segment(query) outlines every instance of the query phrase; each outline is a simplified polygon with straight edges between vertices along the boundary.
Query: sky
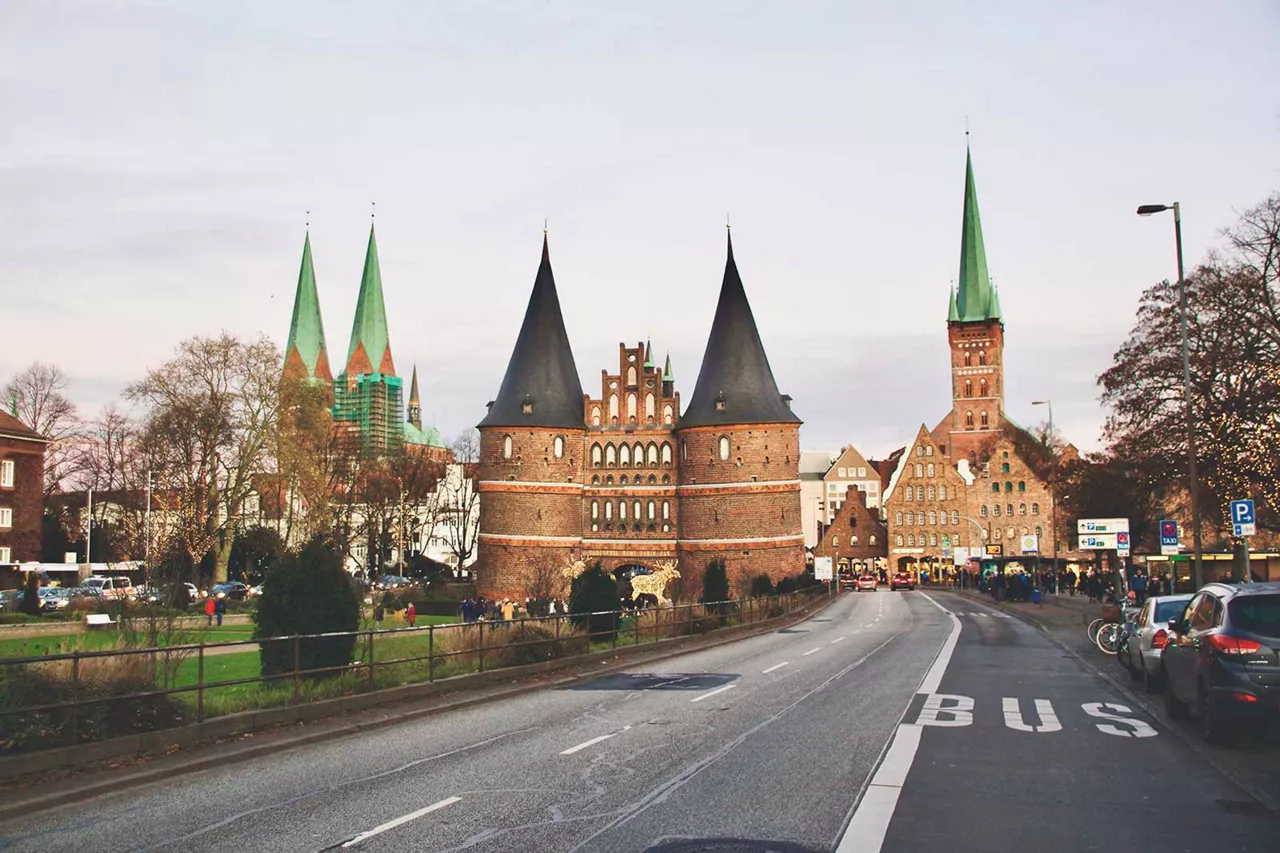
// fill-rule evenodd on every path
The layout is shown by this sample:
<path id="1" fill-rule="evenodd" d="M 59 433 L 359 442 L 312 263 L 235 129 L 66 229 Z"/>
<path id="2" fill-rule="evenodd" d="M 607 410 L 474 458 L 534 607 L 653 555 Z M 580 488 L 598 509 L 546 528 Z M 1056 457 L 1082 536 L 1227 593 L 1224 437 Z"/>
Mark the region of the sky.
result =
<path id="1" fill-rule="evenodd" d="M 307 221 L 333 371 L 344 362 L 373 207 L 393 350 L 400 374 L 418 365 L 425 418 L 451 437 L 479 421 L 498 389 L 536 273 L 545 219 L 561 303 L 585 391 L 598 394 L 600 369 L 616 370 L 617 342 L 651 338 L 658 355 L 670 352 L 681 395 L 691 397 L 723 274 L 725 218 L 731 220 L 736 258 L 781 391 L 793 396 L 804 449 L 856 446 L 881 457 L 948 412 L 947 292 L 958 271 L 966 134 L 969 130 L 988 259 L 1006 318 L 1006 413 L 1028 427 L 1045 417 L 1030 401 L 1051 398 L 1057 427 L 1082 449 L 1099 448 L 1104 417 L 1095 380 L 1126 335 L 1143 288 L 1176 273 L 1171 217 L 1137 218 L 1138 203 L 1181 201 L 1187 265 L 1195 264 L 1239 213 L 1280 187 L 1280 6 L 1272 0 L 1087 2 L 579 2 L 307 2 L 127 3 L 7 0 L 0 9 L 0 383 L 35 359 L 61 365 L 82 415 L 90 417 L 191 335 L 266 333 L 284 348 Z"/>

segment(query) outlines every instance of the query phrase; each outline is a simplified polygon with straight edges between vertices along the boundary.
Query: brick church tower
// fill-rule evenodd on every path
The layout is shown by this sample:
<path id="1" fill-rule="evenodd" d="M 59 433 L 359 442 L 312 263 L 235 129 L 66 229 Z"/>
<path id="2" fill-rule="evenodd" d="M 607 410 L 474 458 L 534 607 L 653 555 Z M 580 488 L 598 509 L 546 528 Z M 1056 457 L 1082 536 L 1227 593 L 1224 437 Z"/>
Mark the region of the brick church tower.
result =
<path id="1" fill-rule="evenodd" d="M 478 427 L 480 434 L 480 457 L 477 477 L 481 494 L 477 570 L 478 589 L 485 595 L 523 598 L 538 571 L 559 571 L 579 555 L 583 536 L 583 449 L 585 441 L 584 395 L 561 313 L 545 235 L 541 261 L 520 332 L 496 398 Z"/>
<path id="2" fill-rule="evenodd" d="M 679 443 L 679 561 L 685 590 L 696 589 L 708 560 L 724 557 L 731 581 L 741 585 L 757 574 L 766 574 L 776 581 L 805 568 L 799 473 L 799 418 L 790 410 L 790 398 L 779 393 L 733 256 L 731 236 L 719 300 L 693 395 L 676 426 Z"/>
<path id="3" fill-rule="evenodd" d="M 973 172 L 971 154 L 967 153 L 962 228 L 961 255 L 957 287 L 951 291 L 948 319 L 953 407 L 947 418 L 933 430 L 932 437 L 953 460 L 968 457 L 972 463 L 983 463 L 1004 427 L 1003 340 L 1004 326 L 997 292 L 989 277 Z"/>

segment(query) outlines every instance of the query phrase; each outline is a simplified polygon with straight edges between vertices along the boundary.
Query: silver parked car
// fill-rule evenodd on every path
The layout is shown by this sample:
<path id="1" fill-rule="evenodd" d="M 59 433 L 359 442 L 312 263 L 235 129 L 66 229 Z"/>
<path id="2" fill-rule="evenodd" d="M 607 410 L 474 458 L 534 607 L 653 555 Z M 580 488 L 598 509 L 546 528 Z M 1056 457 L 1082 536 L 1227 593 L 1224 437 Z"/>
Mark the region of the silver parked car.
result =
<path id="1" fill-rule="evenodd" d="M 1148 598 L 1129 627 L 1129 634 L 1123 652 L 1126 658 L 1122 661 L 1135 681 L 1142 681 L 1147 693 L 1158 693 L 1163 687 L 1165 679 L 1161 659 L 1163 649 L 1169 637 L 1168 622 L 1179 617 L 1192 597 L 1188 594 L 1168 596 L 1155 596 Z"/>

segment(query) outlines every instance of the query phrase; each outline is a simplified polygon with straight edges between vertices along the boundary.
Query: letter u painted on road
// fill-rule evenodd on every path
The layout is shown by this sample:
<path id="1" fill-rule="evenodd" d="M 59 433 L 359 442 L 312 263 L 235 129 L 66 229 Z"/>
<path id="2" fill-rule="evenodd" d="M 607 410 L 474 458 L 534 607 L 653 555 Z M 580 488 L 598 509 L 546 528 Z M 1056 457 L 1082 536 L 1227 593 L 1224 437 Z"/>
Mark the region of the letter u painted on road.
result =
<path id="1" fill-rule="evenodd" d="M 974 699 L 968 696 L 945 694 L 929 694 L 925 700 L 916 723 L 922 725 L 944 727 L 960 727 L 973 725 L 973 717 Z"/>
<path id="2" fill-rule="evenodd" d="M 1025 732 L 1044 733 L 1061 731 L 1062 727 L 1050 701 L 1045 699 L 1038 699 L 1034 700 L 1036 712 L 1040 720 L 1040 725 L 1036 726 L 1027 724 L 1023 718 L 1018 698 L 1006 697 L 1003 700 L 1003 713 L 1006 726 L 1011 729 Z"/>
<path id="3" fill-rule="evenodd" d="M 1144 721 L 1121 715 L 1134 713 L 1129 707 L 1117 704 L 1099 703 L 1086 703 L 1081 706 L 1085 713 L 1091 716 L 1116 723 L 1122 724 L 1129 728 L 1123 728 L 1107 723 L 1096 723 L 1097 730 L 1107 734 L 1122 737 L 1141 738 L 1156 737 L 1157 731 Z M 1113 711 L 1118 713 L 1108 713 Z"/>

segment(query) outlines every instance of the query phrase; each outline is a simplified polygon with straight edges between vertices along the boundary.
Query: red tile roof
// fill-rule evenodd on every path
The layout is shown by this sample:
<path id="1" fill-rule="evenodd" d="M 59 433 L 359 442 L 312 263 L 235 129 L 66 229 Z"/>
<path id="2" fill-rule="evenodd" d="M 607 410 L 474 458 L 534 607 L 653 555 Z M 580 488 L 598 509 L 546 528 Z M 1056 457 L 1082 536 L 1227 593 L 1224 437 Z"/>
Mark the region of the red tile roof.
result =
<path id="1" fill-rule="evenodd" d="M 6 412 L 0 410 L 0 435 L 49 443 L 51 440 L 41 435 L 24 424 L 19 420 Z"/>

